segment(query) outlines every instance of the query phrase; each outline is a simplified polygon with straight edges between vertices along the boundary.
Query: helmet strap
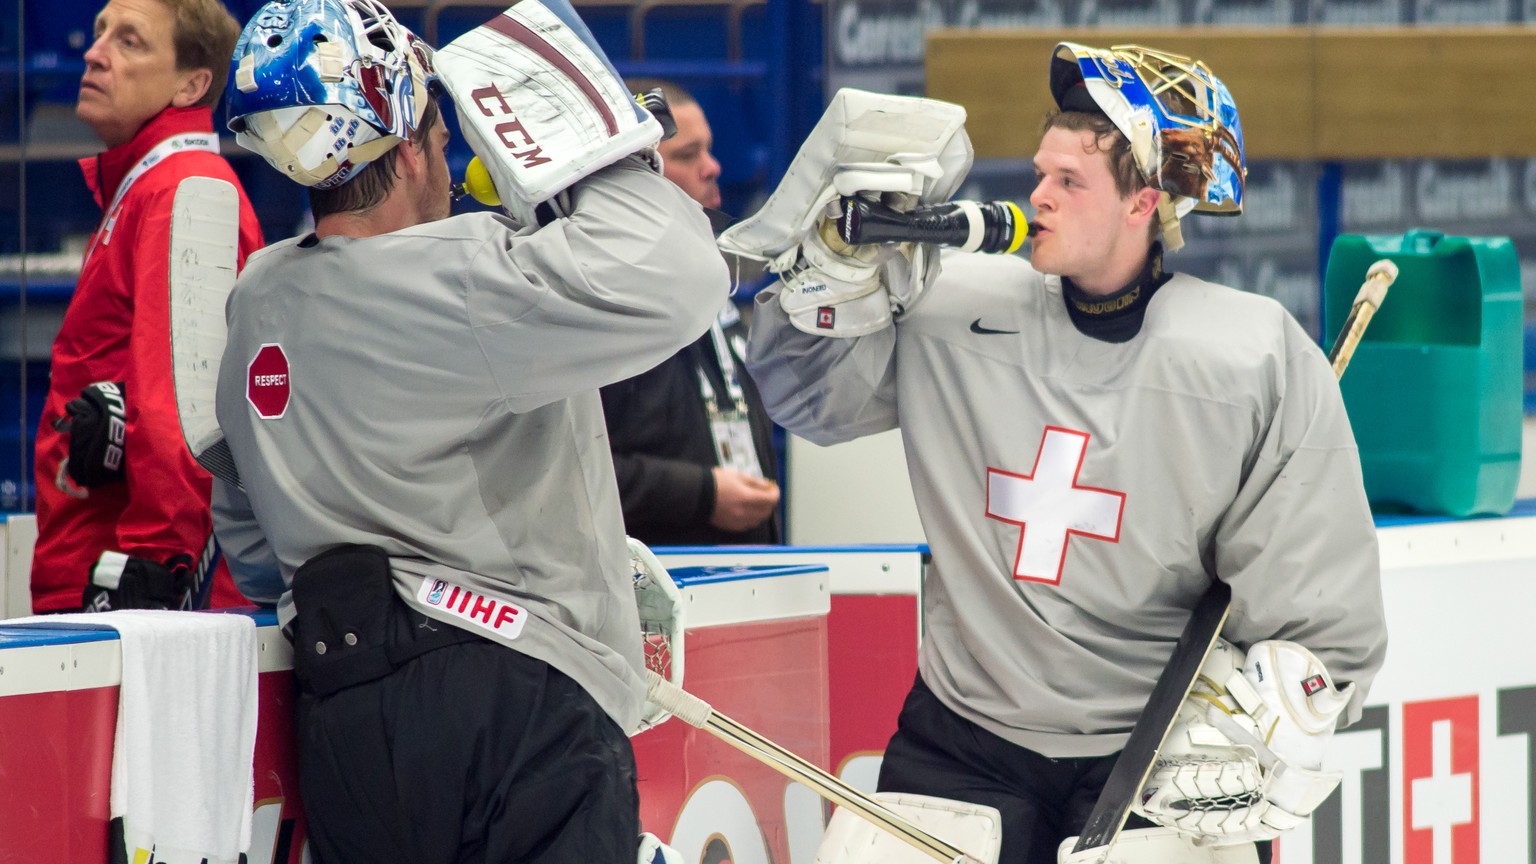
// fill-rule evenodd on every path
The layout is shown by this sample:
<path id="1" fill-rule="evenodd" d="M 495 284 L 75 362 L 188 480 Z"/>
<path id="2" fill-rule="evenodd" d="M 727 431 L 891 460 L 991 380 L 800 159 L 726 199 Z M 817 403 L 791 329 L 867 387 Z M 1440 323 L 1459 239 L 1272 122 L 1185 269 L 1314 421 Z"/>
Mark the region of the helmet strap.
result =
<path id="1" fill-rule="evenodd" d="M 1179 216 L 1172 198 L 1167 192 L 1160 192 L 1157 210 L 1160 225 L 1160 229 L 1166 251 L 1171 252 L 1176 251 L 1184 245 Z"/>

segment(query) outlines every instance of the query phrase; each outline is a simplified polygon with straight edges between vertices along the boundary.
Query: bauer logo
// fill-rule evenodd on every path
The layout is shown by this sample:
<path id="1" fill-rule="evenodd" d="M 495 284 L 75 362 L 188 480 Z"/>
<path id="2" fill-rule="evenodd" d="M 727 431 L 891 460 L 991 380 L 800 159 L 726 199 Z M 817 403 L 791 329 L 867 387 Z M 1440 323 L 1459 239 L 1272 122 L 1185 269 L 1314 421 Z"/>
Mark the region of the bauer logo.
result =
<path id="1" fill-rule="evenodd" d="M 280 345 L 269 343 L 262 345 L 248 366 L 247 399 L 262 419 L 278 419 L 284 415 L 290 399 L 290 371 L 288 359 Z"/>

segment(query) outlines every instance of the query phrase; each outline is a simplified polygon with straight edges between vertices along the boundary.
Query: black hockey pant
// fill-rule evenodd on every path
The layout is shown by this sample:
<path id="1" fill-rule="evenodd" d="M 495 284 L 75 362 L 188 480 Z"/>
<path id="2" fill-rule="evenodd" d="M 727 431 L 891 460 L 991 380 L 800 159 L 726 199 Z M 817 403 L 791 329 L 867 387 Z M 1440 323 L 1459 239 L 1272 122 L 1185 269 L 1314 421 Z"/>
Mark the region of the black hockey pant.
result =
<path id="1" fill-rule="evenodd" d="M 300 689 L 298 712 L 300 787 L 315 864 L 633 864 L 640 830 L 634 756 L 628 737 L 579 684 L 543 661 L 426 618 L 403 604 L 384 580 L 385 599 L 370 603 L 357 599 L 378 586 L 377 572 L 365 577 L 358 570 L 378 570 L 381 550 L 370 563 L 367 551 L 325 560 L 318 579 L 306 582 L 304 568 L 295 577 L 295 599 L 299 614 L 295 650 Z M 353 589 L 315 596 L 314 587 L 328 581 Z M 358 652 L 355 661 L 329 662 L 350 650 Z M 353 662 L 364 672 L 354 678 L 345 669 Z M 325 615 L 306 616 L 304 601 Z M 321 641 L 328 645 L 324 653 L 311 650 Z"/>

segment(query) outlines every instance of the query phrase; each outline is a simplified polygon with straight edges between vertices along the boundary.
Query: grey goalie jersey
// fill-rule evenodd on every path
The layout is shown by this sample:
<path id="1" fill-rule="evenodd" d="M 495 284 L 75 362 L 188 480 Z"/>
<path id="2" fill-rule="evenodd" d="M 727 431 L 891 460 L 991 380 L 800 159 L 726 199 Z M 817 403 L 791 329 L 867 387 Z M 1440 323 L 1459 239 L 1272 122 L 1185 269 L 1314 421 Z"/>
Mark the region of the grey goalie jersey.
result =
<path id="1" fill-rule="evenodd" d="M 389 554 L 397 592 L 422 613 L 487 636 L 548 663 L 578 681 L 625 730 L 634 729 L 644 699 L 639 628 L 617 489 L 597 388 L 652 367 L 704 333 L 726 296 L 727 273 L 700 208 L 665 179 L 631 159 L 595 174 L 574 189 L 575 214 L 536 231 L 519 233 L 501 216 L 469 214 L 365 239 L 334 237 L 284 241 L 254 256 L 230 295 L 229 339 L 220 371 L 217 411 L 246 492 L 218 483 L 215 502 L 217 532 L 240 588 L 253 600 L 278 603 L 281 620 L 291 619 L 289 584 L 296 567 L 325 550 L 346 543 L 378 545 Z"/>
<path id="2" fill-rule="evenodd" d="M 1215 578 L 1232 586 L 1234 610 L 1224 635 L 1242 646 L 1264 639 L 1293 639 L 1315 652 L 1339 682 L 1359 685 L 1347 717 L 1355 720 L 1386 649 L 1378 554 L 1351 429 L 1327 358 L 1279 304 L 1179 274 L 1152 296 L 1140 334 L 1120 345 L 1095 340 L 1075 330 L 1064 307 L 1059 278 L 1038 274 L 1025 259 L 949 253 L 936 283 L 891 328 L 853 340 L 806 335 L 790 326 L 772 289 L 758 296 L 748 364 L 774 420 L 815 443 L 831 444 L 900 426 L 917 506 L 933 555 L 924 591 L 925 632 L 919 667 L 926 684 L 953 710 L 1005 739 L 1052 757 L 1102 756 L 1121 749 L 1198 598 Z"/>

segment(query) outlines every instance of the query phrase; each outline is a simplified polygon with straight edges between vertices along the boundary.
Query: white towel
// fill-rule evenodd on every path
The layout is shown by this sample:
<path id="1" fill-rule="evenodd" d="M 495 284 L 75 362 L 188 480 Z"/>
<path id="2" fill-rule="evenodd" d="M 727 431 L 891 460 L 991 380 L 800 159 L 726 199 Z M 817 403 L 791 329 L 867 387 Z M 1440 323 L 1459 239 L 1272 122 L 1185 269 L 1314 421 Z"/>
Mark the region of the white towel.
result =
<path id="1" fill-rule="evenodd" d="M 137 850 L 152 851 L 156 864 L 235 864 L 250 844 L 253 803 L 253 763 L 257 713 L 257 642 L 254 620 L 241 614 L 124 610 L 101 613 L 39 616 L 5 622 L 9 626 L 20 624 L 109 626 L 120 634 L 123 667 L 110 796 L 110 816 L 123 818 L 128 861 L 139 860 Z"/>

